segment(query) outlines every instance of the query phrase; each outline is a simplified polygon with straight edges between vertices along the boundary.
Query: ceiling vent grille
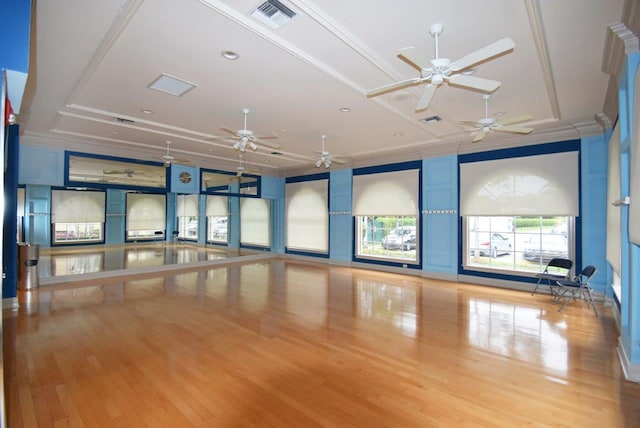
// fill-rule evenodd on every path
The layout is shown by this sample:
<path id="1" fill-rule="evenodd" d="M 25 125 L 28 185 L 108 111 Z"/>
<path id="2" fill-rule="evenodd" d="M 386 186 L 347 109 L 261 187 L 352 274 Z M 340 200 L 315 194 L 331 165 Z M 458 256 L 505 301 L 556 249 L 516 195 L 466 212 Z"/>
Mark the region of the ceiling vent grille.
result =
<path id="1" fill-rule="evenodd" d="M 279 28 L 293 18 L 297 14 L 277 0 L 268 0 L 259 6 L 250 14 L 254 17 L 273 28 Z"/>
<path id="2" fill-rule="evenodd" d="M 438 122 L 442 120 L 440 116 L 437 115 L 426 117 L 422 119 L 419 119 L 419 121 L 426 123 L 434 123 Z"/>

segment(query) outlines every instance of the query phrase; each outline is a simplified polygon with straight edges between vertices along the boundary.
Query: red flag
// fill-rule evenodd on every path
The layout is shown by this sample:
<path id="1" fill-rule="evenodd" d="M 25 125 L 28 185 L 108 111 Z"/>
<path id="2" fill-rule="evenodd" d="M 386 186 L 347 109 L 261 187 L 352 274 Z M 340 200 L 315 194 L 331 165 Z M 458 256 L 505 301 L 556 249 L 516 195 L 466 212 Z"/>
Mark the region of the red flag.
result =
<path id="1" fill-rule="evenodd" d="M 13 116 L 13 112 L 9 98 L 7 97 L 5 100 L 5 126 L 11 124 L 13 124 L 14 120 L 10 118 L 14 117 Z"/>

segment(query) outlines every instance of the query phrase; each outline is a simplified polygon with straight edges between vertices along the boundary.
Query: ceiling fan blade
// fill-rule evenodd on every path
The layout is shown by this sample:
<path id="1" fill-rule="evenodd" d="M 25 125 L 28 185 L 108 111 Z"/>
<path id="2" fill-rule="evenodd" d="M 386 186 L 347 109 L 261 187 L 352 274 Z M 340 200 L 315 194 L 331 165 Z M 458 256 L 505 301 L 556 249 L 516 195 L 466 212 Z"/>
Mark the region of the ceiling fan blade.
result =
<path id="1" fill-rule="evenodd" d="M 466 125 L 470 127 L 475 128 L 481 127 L 481 125 L 479 125 L 477 121 L 470 121 L 464 120 L 466 121 L 459 121 L 459 123 Z"/>
<path id="2" fill-rule="evenodd" d="M 267 141 L 260 139 L 254 137 L 252 140 L 259 144 L 275 149 L 280 149 L 281 147 L 279 144 Z"/>
<path id="3" fill-rule="evenodd" d="M 471 76 L 459 74 L 455 74 L 447 78 L 451 84 L 467 87 L 485 92 L 492 92 L 499 88 L 501 84 L 501 82 L 489 79 L 482 78 Z"/>
<path id="4" fill-rule="evenodd" d="M 425 87 L 425 89 L 416 106 L 415 111 L 419 111 L 424 110 L 428 108 L 432 99 L 436 89 L 437 89 L 437 85 L 430 84 Z"/>
<path id="5" fill-rule="evenodd" d="M 484 137 L 488 131 L 485 129 L 481 129 L 475 136 L 472 141 L 474 143 L 481 141 Z"/>
<path id="6" fill-rule="evenodd" d="M 494 128 L 493 129 L 493 130 L 502 132 L 506 132 L 517 133 L 526 134 L 531 133 L 534 129 L 529 127 L 511 126 L 498 126 Z"/>
<path id="7" fill-rule="evenodd" d="M 343 165 L 347 163 L 347 161 L 339 158 L 332 157 L 331 160 L 331 162 L 341 165 Z"/>
<path id="8" fill-rule="evenodd" d="M 533 116 L 529 114 L 524 114 L 519 116 L 502 121 L 499 123 L 503 126 L 528 121 L 533 119 Z"/>
<path id="9" fill-rule="evenodd" d="M 450 69 L 453 71 L 459 71 L 467 68 L 508 51 L 515 47 L 515 43 L 509 38 L 503 38 L 471 53 L 457 60 L 450 64 Z"/>
<path id="10" fill-rule="evenodd" d="M 238 132 L 225 127 L 223 127 L 219 128 L 219 129 L 230 134 L 235 135 L 233 136 L 238 136 L 237 133 Z"/>
<path id="11" fill-rule="evenodd" d="M 389 92 L 400 89 L 407 86 L 414 85 L 421 82 L 423 80 L 420 78 L 413 78 L 378 87 L 367 92 L 367 97 L 373 97 L 384 93 Z"/>
<path id="12" fill-rule="evenodd" d="M 253 138 L 261 140 L 268 139 L 276 139 L 279 138 L 275 135 L 264 135 L 262 136 L 254 135 Z"/>
<path id="13" fill-rule="evenodd" d="M 429 58 L 425 56 L 414 47 L 407 47 L 399 50 L 398 56 L 404 59 L 413 65 L 419 70 L 426 69 L 430 68 L 432 64 Z"/>

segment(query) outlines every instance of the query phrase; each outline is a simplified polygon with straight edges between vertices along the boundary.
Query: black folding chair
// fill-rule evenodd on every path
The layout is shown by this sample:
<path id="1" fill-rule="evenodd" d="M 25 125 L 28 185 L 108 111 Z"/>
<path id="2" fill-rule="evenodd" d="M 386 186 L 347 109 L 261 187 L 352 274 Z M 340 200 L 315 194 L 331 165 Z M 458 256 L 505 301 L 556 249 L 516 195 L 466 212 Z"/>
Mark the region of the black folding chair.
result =
<path id="1" fill-rule="evenodd" d="M 549 261 L 544 270 L 545 271 L 535 274 L 538 280 L 531 294 L 534 295 L 540 285 L 545 281 L 546 281 L 552 295 L 556 296 L 557 281 L 568 280 L 570 279 L 570 274 L 573 263 L 571 260 L 563 258 L 554 258 Z"/>
<path id="2" fill-rule="evenodd" d="M 569 281 L 563 280 L 557 282 L 559 289 L 555 301 L 563 300 L 563 303 L 559 310 L 561 312 L 570 300 L 576 300 L 577 297 L 581 297 L 587 304 L 591 306 L 596 316 L 598 315 L 593 299 L 591 289 L 589 285 L 590 280 L 596 272 L 596 267 L 589 265 L 584 268 L 573 280 Z"/>

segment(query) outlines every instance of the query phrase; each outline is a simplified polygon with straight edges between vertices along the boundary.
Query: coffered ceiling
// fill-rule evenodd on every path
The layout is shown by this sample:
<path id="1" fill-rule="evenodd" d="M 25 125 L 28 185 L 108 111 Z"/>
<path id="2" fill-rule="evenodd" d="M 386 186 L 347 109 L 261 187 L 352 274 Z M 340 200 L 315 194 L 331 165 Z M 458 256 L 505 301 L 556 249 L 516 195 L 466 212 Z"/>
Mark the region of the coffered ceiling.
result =
<path id="1" fill-rule="evenodd" d="M 171 154 L 187 165 L 234 170 L 240 153 L 233 148 L 229 132 L 244 129 L 243 109 L 248 109 L 246 128 L 258 135 L 276 137 L 245 152 L 242 163 L 269 176 L 316 172 L 314 152 L 321 149 L 321 135 L 326 135 L 326 150 L 348 161 L 343 166 L 362 166 L 446 154 L 577 138 L 584 134 L 602 132 L 602 124 L 616 119 L 604 108 L 611 93 L 609 77 L 602 68 L 611 27 L 623 19 L 625 0 L 508 0 L 462 1 L 406 0 L 338 1 L 280 0 L 296 15 L 276 29 L 252 14 L 262 0 L 127 0 L 121 1 L 67 0 L 34 3 L 31 59 L 26 94 L 19 116 L 23 143 L 56 147 L 82 152 L 162 162 L 167 140 L 171 140 Z M 436 22 L 444 25 L 438 40 L 439 56 L 455 60 L 508 36 L 516 47 L 470 68 L 474 77 L 498 80 L 501 84 L 488 101 L 487 115 L 503 123 L 526 113 L 534 118 L 520 125 L 535 128 L 529 135 L 490 131 L 481 142 L 471 143 L 474 134 L 460 121 L 476 121 L 486 116 L 482 93 L 444 82 L 437 89 L 428 110 L 414 111 L 425 84 L 414 85 L 373 97 L 366 96 L 371 89 L 421 75 L 418 70 L 398 55 L 399 49 L 412 46 L 427 59 L 435 59 L 435 40 L 428 30 Z M 180 96 L 150 87 L 162 75 L 193 85 Z M 229 51 L 239 56 L 234 61 L 223 57 Z"/>

